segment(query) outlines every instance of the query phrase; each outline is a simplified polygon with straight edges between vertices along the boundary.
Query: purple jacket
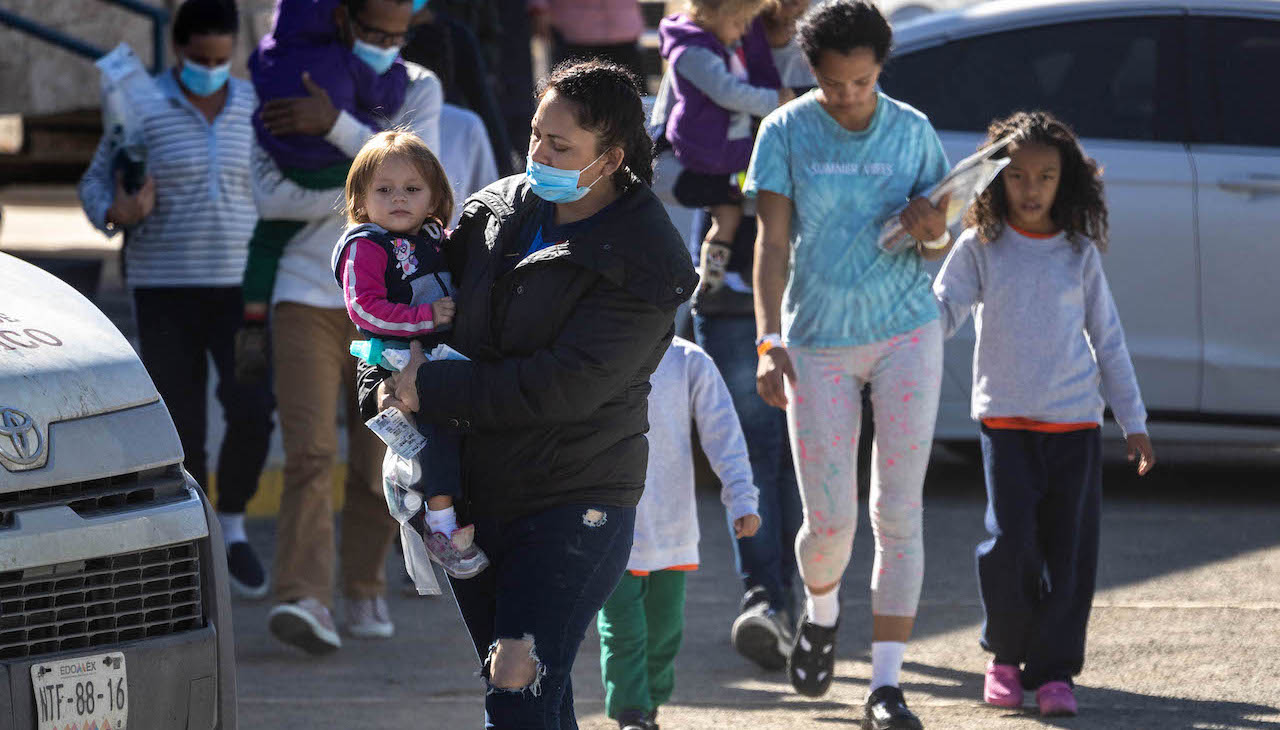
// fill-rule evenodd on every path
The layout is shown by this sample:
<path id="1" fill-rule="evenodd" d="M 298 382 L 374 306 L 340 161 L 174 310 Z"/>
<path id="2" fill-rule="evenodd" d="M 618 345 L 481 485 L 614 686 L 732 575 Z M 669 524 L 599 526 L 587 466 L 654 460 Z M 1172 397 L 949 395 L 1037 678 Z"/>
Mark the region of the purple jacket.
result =
<path id="1" fill-rule="evenodd" d="M 400 110 L 408 88 L 408 76 L 403 61 L 398 59 L 389 71 L 379 76 L 339 41 L 332 13 L 341 0 L 277 0 L 273 31 L 264 37 L 249 61 L 249 69 L 259 101 L 307 95 L 300 78 L 306 70 L 314 82 L 325 88 L 336 108 L 346 111 L 366 125 L 378 129 L 385 128 Z M 257 140 L 282 169 L 316 170 L 349 160 L 349 156 L 319 136 L 299 135 L 276 137 L 270 134 L 261 122 L 260 114 L 255 114 L 253 120 Z"/>
<path id="2" fill-rule="evenodd" d="M 732 113 L 717 105 L 692 83 L 677 73 L 672 73 L 673 105 L 667 120 L 665 133 L 676 157 L 686 167 L 700 173 L 728 174 L 745 170 L 749 164 L 753 143 L 751 138 L 729 141 L 727 137 Z M 729 51 L 713 34 L 697 25 L 686 15 L 682 13 L 665 17 L 660 24 L 661 53 L 672 69 L 685 49 L 696 47 L 711 50 L 722 58 L 728 67 Z M 749 26 L 742 43 L 749 84 L 777 90 L 782 84 L 761 22 L 757 20 Z"/>

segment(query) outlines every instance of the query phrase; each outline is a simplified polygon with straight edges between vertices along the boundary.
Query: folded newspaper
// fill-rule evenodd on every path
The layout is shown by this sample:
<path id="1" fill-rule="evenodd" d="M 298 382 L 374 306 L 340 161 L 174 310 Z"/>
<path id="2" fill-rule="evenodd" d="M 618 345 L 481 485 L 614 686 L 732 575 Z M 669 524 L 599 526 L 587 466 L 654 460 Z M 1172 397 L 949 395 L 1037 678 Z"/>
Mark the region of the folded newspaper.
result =
<path id="1" fill-rule="evenodd" d="M 946 224 L 949 229 L 960 221 L 964 214 L 1000 172 L 1010 161 L 1008 157 L 993 159 L 994 155 L 1006 147 L 1015 135 L 1009 135 L 959 162 L 942 180 L 924 195 L 935 205 L 947 194 L 951 195 L 946 212 Z M 883 226 L 878 242 L 882 250 L 897 253 L 913 245 L 915 240 L 902 228 L 899 215 L 907 208 L 905 204 L 890 215 Z"/>

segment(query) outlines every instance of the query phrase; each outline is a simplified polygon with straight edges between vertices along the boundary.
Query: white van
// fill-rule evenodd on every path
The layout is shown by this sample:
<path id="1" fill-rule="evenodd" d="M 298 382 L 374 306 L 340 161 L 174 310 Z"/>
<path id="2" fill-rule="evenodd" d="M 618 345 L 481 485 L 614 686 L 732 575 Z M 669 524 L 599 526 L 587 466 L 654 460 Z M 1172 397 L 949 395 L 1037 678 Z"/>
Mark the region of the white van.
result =
<path id="1" fill-rule="evenodd" d="M 134 350 L 107 317 L 72 288 L 34 266 L 0 252 L 0 687 L 0 730 L 62 730 L 67 727 L 228 730 L 236 728 L 234 652 L 227 573 L 217 520 L 201 489 L 182 468 L 183 454 L 173 422 Z"/>

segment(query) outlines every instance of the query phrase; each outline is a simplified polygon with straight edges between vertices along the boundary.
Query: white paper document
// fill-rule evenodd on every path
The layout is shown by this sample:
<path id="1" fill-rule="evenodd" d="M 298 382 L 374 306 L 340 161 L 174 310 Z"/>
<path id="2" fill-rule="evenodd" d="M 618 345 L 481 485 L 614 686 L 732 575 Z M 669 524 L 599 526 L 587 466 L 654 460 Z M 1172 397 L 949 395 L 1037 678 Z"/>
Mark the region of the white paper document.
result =
<path id="1" fill-rule="evenodd" d="M 936 206 L 945 194 L 951 194 L 946 213 L 946 224 L 949 229 L 960 221 L 979 196 L 1010 161 L 1008 157 L 993 159 L 993 155 L 1004 149 L 1013 139 L 1013 135 L 1009 135 L 959 162 L 943 179 L 929 190 L 924 196 Z M 878 242 L 883 250 L 895 253 L 914 245 L 914 239 L 902 228 L 899 215 L 907 208 L 905 204 L 893 212 L 884 223 Z"/>

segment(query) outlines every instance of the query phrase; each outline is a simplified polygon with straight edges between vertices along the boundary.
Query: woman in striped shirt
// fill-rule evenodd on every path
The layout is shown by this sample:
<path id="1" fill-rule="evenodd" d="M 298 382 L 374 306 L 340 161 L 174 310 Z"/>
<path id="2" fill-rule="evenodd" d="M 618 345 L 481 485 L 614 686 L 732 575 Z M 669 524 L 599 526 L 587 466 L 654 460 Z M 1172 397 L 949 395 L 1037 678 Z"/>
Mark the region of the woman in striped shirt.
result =
<path id="1" fill-rule="evenodd" d="M 251 84 L 228 76 L 239 17 L 233 0 L 185 0 L 176 12 L 171 32 L 177 56 L 175 66 L 158 75 L 145 97 L 129 99 L 145 138 L 148 179 L 139 191 L 128 194 L 112 164 L 114 145 L 105 136 L 80 184 L 81 204 L 92 223 L 109 235 L 123 229 L 125 278 L 133 293 L 142 359 L 174 419 L 186 457 L 185 467 L 200 484 L 208 486 L 205 447 L 207 424 L 207 358 L 212 356 L 218 377 L 217 395 L 223 407 L 227 430 L 217 463 L 218 512 L 227 548 L 233 588 L 243 596 L 264 597 L 269 589 L 266 573 L 248 542 L 242 525 L 245 506 L 256 490 L 267 453 L 274 404 L 268 383 L 240 384 L 234 376 L 233 338 L 242 321 L 241 282 L 249 239 L 257 219 L 250 174 L 253 134 L 250 118 L 258 103 Z"/>

